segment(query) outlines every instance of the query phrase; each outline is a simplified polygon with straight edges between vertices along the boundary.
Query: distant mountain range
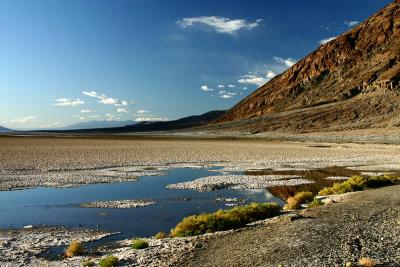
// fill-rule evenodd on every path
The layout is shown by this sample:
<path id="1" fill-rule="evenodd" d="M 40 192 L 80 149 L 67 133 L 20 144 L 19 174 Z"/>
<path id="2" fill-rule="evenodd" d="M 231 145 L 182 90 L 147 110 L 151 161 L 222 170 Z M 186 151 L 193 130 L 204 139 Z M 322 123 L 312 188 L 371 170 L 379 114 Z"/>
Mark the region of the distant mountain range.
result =
<path id="1" fill-rule="evenodd" d="M 214 122 L 214 126 L 219 123 L 219 129 L 259 132 L 270 131 L 301 132 L 308 131 L 326 131 L 369 128 L 400 127 L 400 1 L 396 0 L 354 28 L 331 41 L 322 45 L 318 49 L 299 61 L 285 72 L 277 76 L 237 104 Z"/>
<path id="2" fill-rule="evenodd" d="M 103 120 L 105 121 L 98 121 L 94 120 L 92 121 L 80 122 L 56 129 L 59 130 L 77 130 L 86 129 L 99 128 L 103 128 L 122 127 L 128 125 L 133 125 L 138 123 L 132 120 L 120 121 L 109 121 Z"/>
<path id="3" fill-rule="evenodd" d="M 10 129 L 0 126 L 0 132 L 7 132 L 12 131 Z"/>
<path id="4" fill-rule="evenodd" d="M 60 130 L 63 131 L 69 132 L 90 133 L 119 133 L 136 132 L 159 131 L 164 131 L 182 129 L 206 125 L 210 123 L 214 120 L 222 116 L 226 112 L 223 110 L 217 110 L 208 112 L 201 115 L 197 115 L 186 117 L 180 119 L 168 121 L 146 121 L 125 126 L 119 127 L 107 128 L 103 127 L 99 128 L 74 130 Z"/>

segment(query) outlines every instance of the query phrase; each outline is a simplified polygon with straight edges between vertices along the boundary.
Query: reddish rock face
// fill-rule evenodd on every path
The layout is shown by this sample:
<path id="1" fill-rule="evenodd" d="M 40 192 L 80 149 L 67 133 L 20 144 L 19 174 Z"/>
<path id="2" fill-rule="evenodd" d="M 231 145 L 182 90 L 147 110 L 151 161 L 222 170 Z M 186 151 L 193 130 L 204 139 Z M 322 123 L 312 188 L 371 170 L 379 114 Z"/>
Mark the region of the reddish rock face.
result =
<path id="1" fill-rule="evenodd" d="M 345 107 L 346 113 L 355 108 L 361 113 L 364 108 L 368 113 L 363 113 L 361 118 L 357 116 L 358 122 L 364 118 L 372 117 L 388 109 L 393 116 L 400 116 L 399 99 L 395 100 L 400 95 L 400 0 L 396 0 L 353 29 L 343 34 L 334 40 L 322 45 L 315 51 L 301 60 L 285 72 L 259 88 L 252 94 L 240 102 L 214 123 L 226 122 L 254 118 L 261 118 L 266 115 L 315 107 L 316 112 L 324 113 L 324 106 L 328 106 L 331 113 L 333 105 L 339 114 Z M 320 117 L 321 122 L 330 123 L 340 123 L 340 114 L 326 118 Z M 383 107 L 380 111 L 370 107 L 371 103 Z M 354 108 L 350 105 L 353 100 L 356 104 Z M 385 101 L 390 95 L 390 101 Z M 369 127 L 375 126 L 370 123 Z M 385 105 L 395 105 L 389 107 Z"/>

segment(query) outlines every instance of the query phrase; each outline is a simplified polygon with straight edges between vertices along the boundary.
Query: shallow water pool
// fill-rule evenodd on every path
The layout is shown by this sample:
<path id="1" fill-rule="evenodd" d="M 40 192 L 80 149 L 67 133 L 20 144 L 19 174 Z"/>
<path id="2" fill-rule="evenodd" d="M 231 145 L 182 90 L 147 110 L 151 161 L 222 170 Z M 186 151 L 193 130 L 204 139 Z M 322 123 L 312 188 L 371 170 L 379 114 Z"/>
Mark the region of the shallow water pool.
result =
<path id="1" fill-rule="evenodd" d="M 189 190 L 173 190 L 164 188 L 169 184 L 189 181 L 205 176 L 218 175 L 218 172 L 211 172 L 207 169 L 196 169 L 187 168 L 170 170 L 164 175 L 142 177 L 137 181 L 118 183 L 85 185 L 75 188 L 51 188 L 47 187 L 23 190 L 0 192 L 0 228 L 18 228 L 28 225 L 44 225 L 91 228 L 96 228 L 110 232 L 121 232 L 117 239 L 128 238 L 135 236 L 149 237 L 160 231 L 169 232 L 183 217 L 203 212 L 210 212 L 227 207 L 223 201 L 216 201 L 216 198 L 238 198 L 250 202 L 276 202 L 283 204 L 282 200 L 273 196 L 268 190 L 243 190 L 225 189 L 208 192 L 200 192 Z M 124 200 L 126 199 L 152 199 L 157 201 L 156 205 L 127 209 L 87 208 L 76 207 L 78 203 L 109 200 Z"/>

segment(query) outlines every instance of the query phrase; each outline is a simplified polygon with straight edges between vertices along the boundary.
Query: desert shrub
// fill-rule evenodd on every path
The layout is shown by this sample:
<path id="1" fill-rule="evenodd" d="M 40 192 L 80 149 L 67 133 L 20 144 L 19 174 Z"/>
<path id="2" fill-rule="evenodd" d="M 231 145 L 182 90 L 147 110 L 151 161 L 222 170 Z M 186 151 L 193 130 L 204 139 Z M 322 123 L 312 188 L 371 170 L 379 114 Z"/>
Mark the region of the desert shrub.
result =
<path id="1" fill-rule="evenodd" d="M 277 203 L 251 203 L 251 204 L 226 210 L 219 210 L 213 213 L 205 213 L 184 218 L 181 222 L 177 224 L 175 228 L 171 230 L 171 237 L 177 237 L 192 236 L 201 234 L 240 228 L 251 222 L 264 219 L 278 215 L 281 209 Z"/>
<path id="2" fill-rule="evenodd" d="M 324 203 L 319 199 L 315 197 L 314 198 L 308 205 L 308 208 L 312 208 L 324 205 Z"/>
<path id="3" fill-rule="evenodd" d="M 80 266 L 84 267 L 88 267 L 95 266 L 95 263 L 89 259 L 85 259 L 81 261 Z"/>
<path id="4" fill-rule="evenodd" d="M 374 261 L 372 259 L 366 258 L 362 258 L 360 259 L 359 260 L 359 265 L 366 267 L 374 267 L 375 265 Z"/>
<path id="5" fill-rule="evenodd" d="M 297 192 L 293 197 L 289 197 L 287 200 L 287 204 L 285 205 L 283 209 L 286 210 L 291 210 L 298 209 L 302 206 L 300 205 L 303 204 L 311 202 L 313 200 L 314 196 L 312 192 Z"/>
<path id="6" fill-rule="evenodd" d="M 144 249 L 148 247 L 149 245 L 146 241 L 142 240 L 133 240 L 131 246 L 134 249 Z"/>
<path id="7" fill-rule="evenodd" d="M 339 194 L 356 191 L 361 191 L 370 188 L 376 188 L 380 187 L 394 184 L 400 182 L 400 177 L 387 176 L 385 175 L 383 176 L 354 176 L 347 180 L 341 183 L 336 183 L 331 187 L 327 187 L 323 189 L 319 192 L 319 195 L 324 195 Z"/>
<path id="8" fill-rule="evenodd" d="M 65 253 L 65 256 L 68 257 L 72 257 L 76 256 L 83 255 L 85 250 L 83 244 L 75 240 L 71 242 L 71 243 L 67 249 Z"/>
<path id="9" fill-rule="evenodd" d="M 101 259 L 100 258 L 99 265 L 101 267 L 111 267 L 116 266 L 119 260 L 117 257 L 111 255 L 106 257 L 105 257 Z"/>
<path id="10" fill-rule="evenodd" d="M 169 236 L 167 233 L 163 232 L 159 232 L 153 237 L 156 239 L 161 239 L 168 238 Z"/>

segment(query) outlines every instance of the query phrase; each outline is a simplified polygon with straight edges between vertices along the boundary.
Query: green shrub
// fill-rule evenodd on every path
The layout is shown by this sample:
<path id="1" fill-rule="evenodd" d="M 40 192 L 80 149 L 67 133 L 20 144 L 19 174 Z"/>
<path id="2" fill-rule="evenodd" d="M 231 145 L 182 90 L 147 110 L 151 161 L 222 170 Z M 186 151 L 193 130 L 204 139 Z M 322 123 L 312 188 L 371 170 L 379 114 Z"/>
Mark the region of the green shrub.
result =
<path id="1" fill-rule="evenodd" d="M 324 205 L 324 203 L 319 199 L 315 197 L 314 197 L 313 201 L 312 201 L 308 204 L 308 208 L 312 208 L 317 207 Z"/>
<path id="2" fill-rule="evenodd" d="M 104 258 L 102 258 L 99 262 L 99 266 L 102 267 L 111 267 L 116 266 L 119 260 L 117 257 L 111 255 L 109 256 L 108 256 Z"/>
<path id="3" fill-rule="evenodd" d="M 159 232 L 153 237 L 156 239 L 161 239 L 168 238 L 169 236 L 167 233 L 163 232 Z"/>
<path id="4" fill-rule="evenodd" d="M 83 255 L 85 251 L 83 244 L 75 240 L 71 242 L 71 243 L 67 249 L 65 253 L 66 258 L 67 257 L 71 257 Z"/>
<path id="5" fill-rule="evenodd" d="M 354 176 L 347 180 L 341 183 L 336 183 L 331 187 L 327 187 L 323 189 L 319 192 L 319 195 L 324 195 L 339 194 L 356 191 L 361 191 L 370 188 L 375 188 L 394 184 L 400 182 L 400 177 L 387 176 L 386 175 L 382 176 Z"/>
<path id="6" fill-rule="evenodd" d="M 133 240 L 131 246 L 134 249 L 144 249 L 148 247 L 149 245 L 146 241 L 142 240 Z"/>
<path id="7" fill-rule="evenodd" d="M 213 213 L 205 213 L 184 218 L 181 222 L 177 224 L 175 228 L 171 230 L 171 237 L 178 237 L 191 236 L 214 232 L 240 228 L 251 222 L 264 219 L 278 215 L 281 209 L 277 203 L 251 203 L 251 204 L 226 210 L 219 210 Z"/>
<path id="8" fill-rule="evenodd" d="M 95 263 L 89 259 L 85 259 L 81 261 L 80 266 L 84 267 L 88 267 L 95 266 Z"/>
<path id="9" fill-rule="evenodd" d="M 287 204 L 285 205 L 283 209 L 286 210 L 292 210 L 299 209 L 301 206 L 301 204 L 305 204 L 310 202 L 313 200 L 314 196 L 312 192 L 297 192 L 293 197 L 289 197 L 287 200 Z"/>

